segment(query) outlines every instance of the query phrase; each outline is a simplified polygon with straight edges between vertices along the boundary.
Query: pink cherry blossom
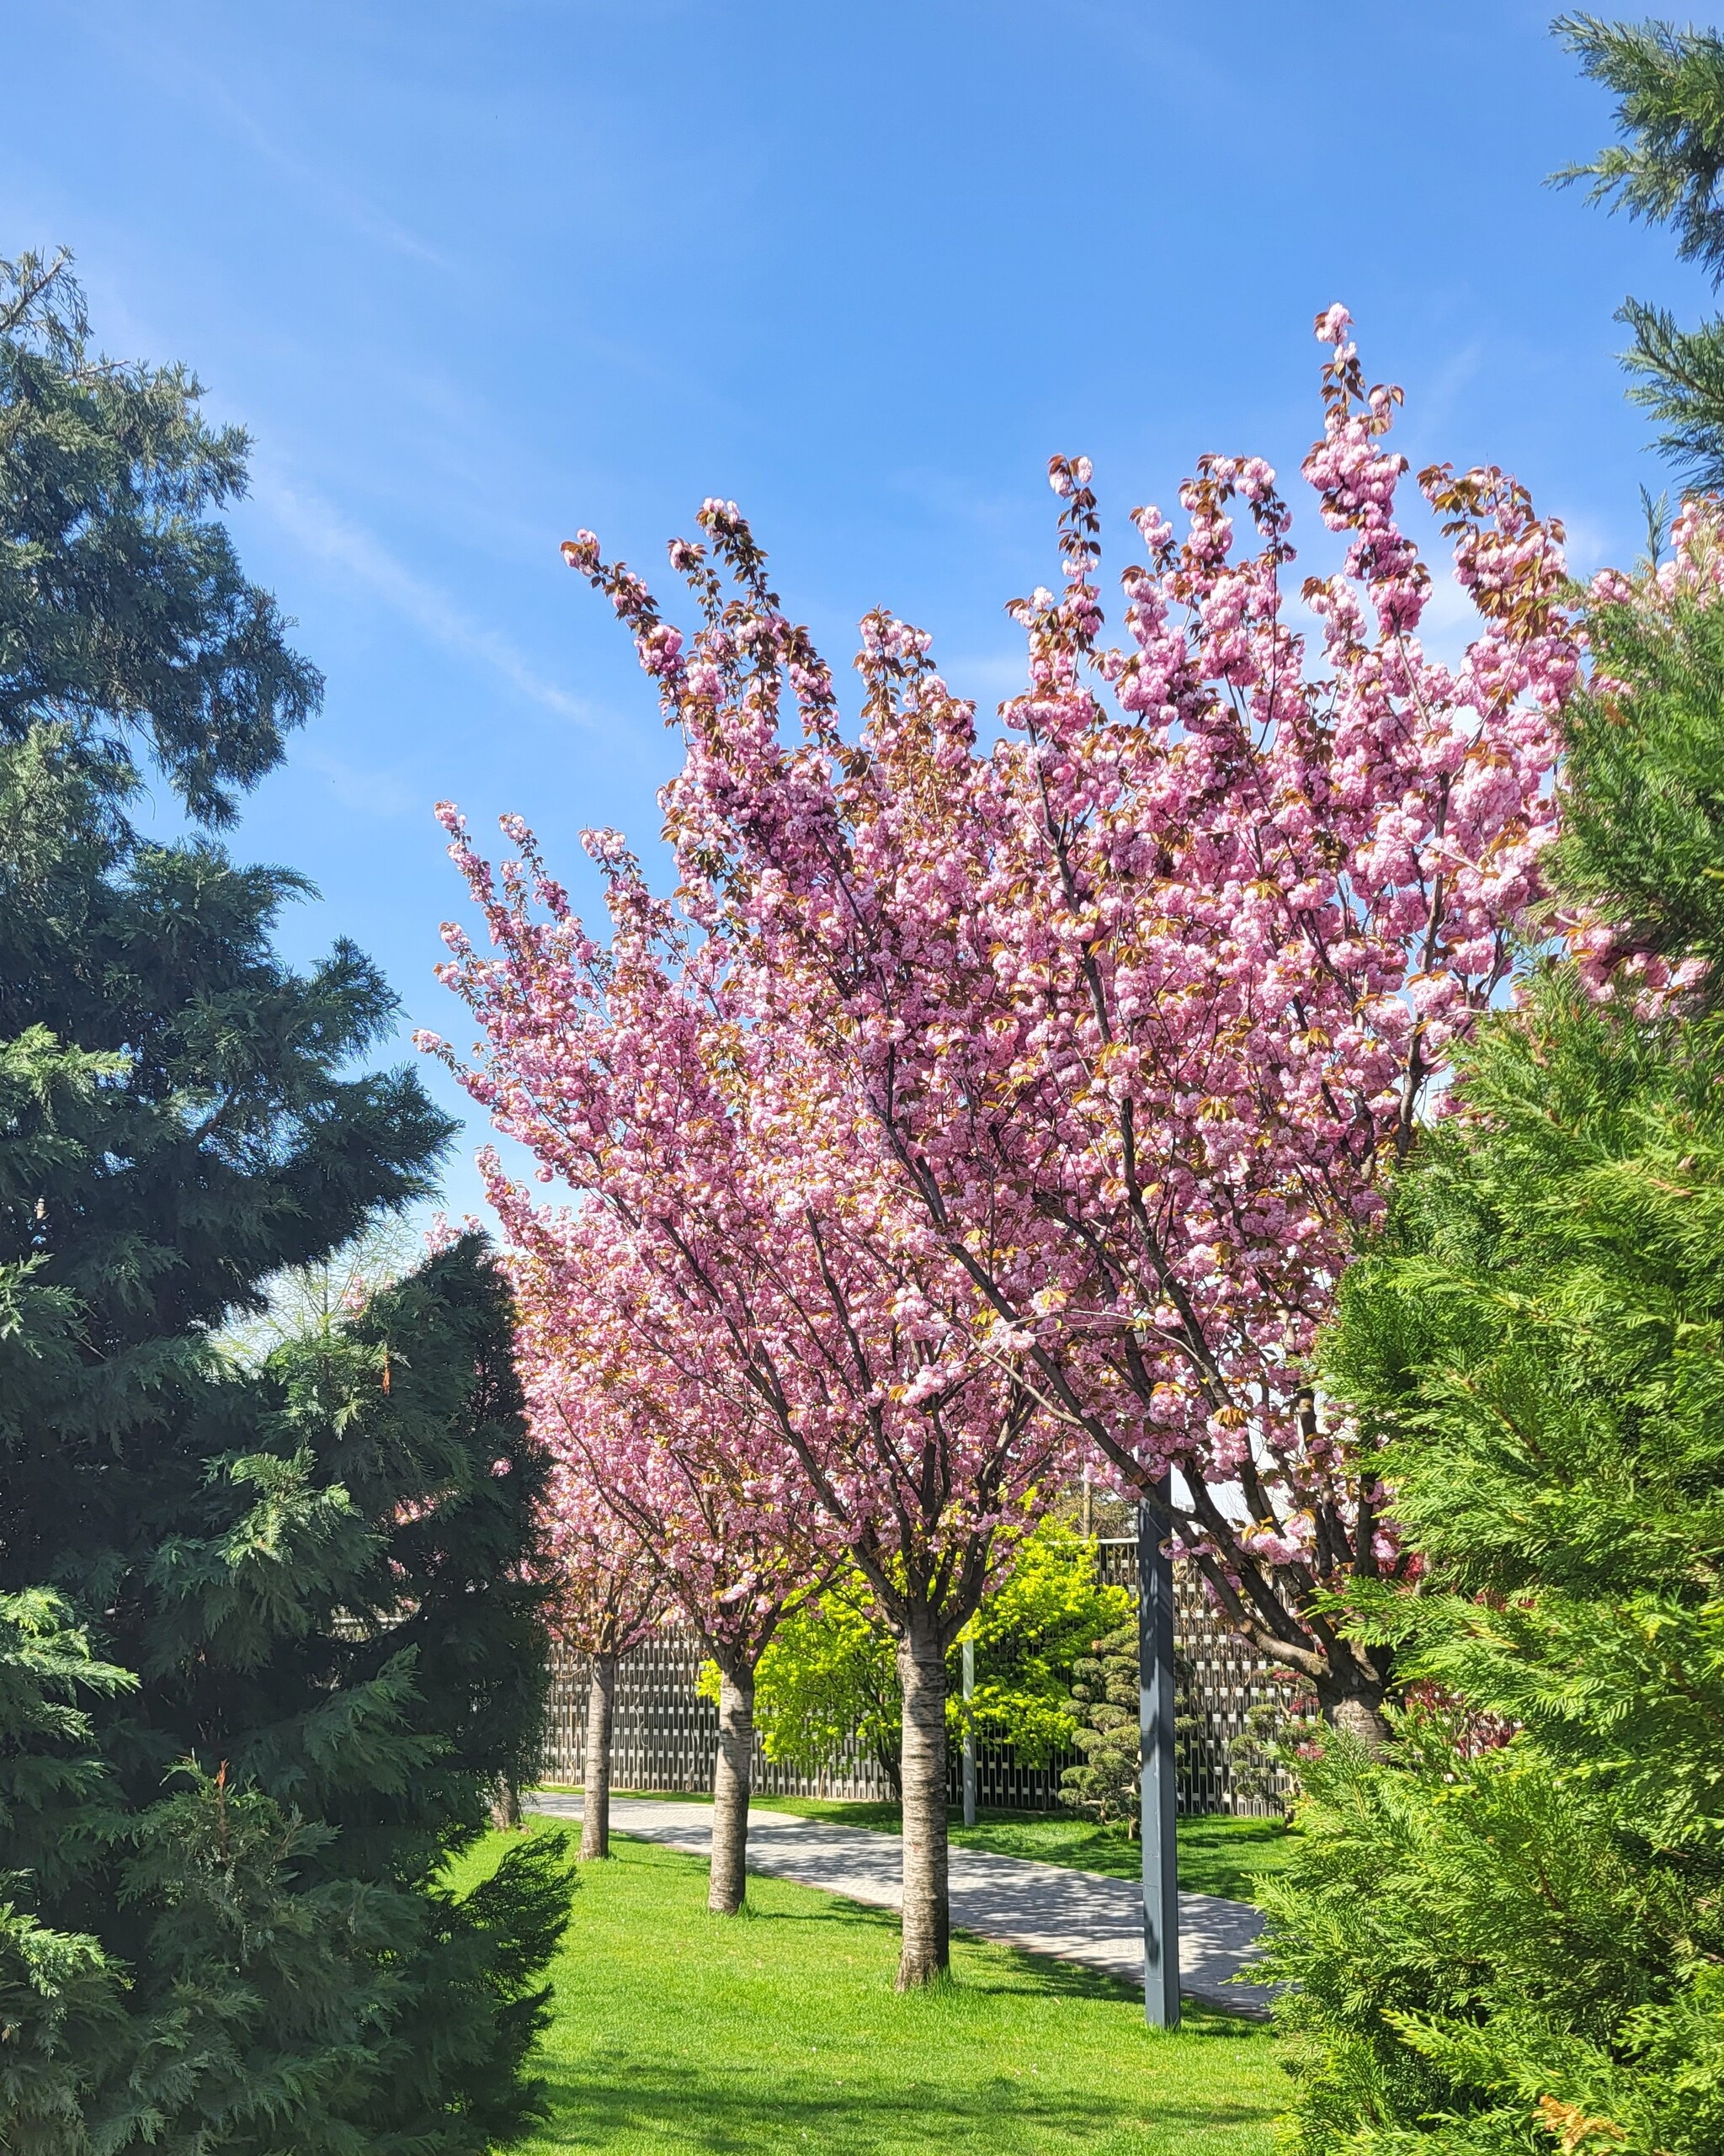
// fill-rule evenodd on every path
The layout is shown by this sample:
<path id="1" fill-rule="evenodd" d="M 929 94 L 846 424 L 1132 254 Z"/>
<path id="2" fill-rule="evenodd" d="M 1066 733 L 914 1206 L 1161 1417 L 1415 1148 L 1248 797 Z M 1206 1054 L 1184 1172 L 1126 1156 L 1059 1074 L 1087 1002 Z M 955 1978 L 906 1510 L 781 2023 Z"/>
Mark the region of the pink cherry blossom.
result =
<path id="1" fill-rule="evenodd" d="M 788 1444 L 817 1486 L 828 1472 L 827 1397 L 804 1398 L 852 1296 L 881 1324 L 888 1281 L 914 1280 L 920 1367 L 951 1367 L 960 1419 L 982 1357 L 1035 1403 L 1026 1430 L 1061 1430 L 1134 1490 L 1179 1470 L 1175 1531 L 1232 1619 L 1332 1706 L 1381 1695 L 1382 1674 L 1334 1632 L 1321 1597 L 1348 1575 L 1400 1562 L 1366 1445 L 1325 1429 L 1305 1366 L 1356 1237 L 1379 1215 L 1383 1174 L 1437 1106 L 1452 1046 L 1504 985 L 1553 824 L 1557 720 L 1582 663 L 1557 524 L 1537 519 L 1524 489 L 1497 470 L 1422 473 L 1479 627 L 1457 664 L 1442 663 L 1418 638 L 1434 576 L 1398 517 L 1406 464 L 1388 445 L 1400 392 L 1365 384 L 1344 309 L 1322 317 L 1323 431 L 1302 468 L 1322 524 L 1346 542 L 1341 569 L 1299 590 L 1321 638 L 1313 652 L 1291 602 L 1292 515 L 1262 460 L 1206 456 L 1179 492 L 1184 535 L 1157 508 L 1133 514 L 1146 553 L 1123 571 L 1124 641 L 1104 641 L 1099 508 L 1082 459 L 1053 460 L 1063 582 L 1010 604 L 1027 638 L 1026 681 L 992 739 L 933 663 L 928 636 L 880 611 L 862 624 L 860 729 L 843 730 L 833 675 L 766 583 L 764 557 L 733 503 L 705 505 L 700 540 L 673 546 L 700 615 L 673 652 L 641 580 L 583 546 L 577 565 L 610 597 L 685 741 L 685 763 L 662 798 L 682 875 L 688 994 L 726 1013 L 751 1096 L 722 1189 L 774 1209 L 782 1240 L 758 1252 L 790 1294 L 791 1247 L 842 1248 L 841 1292 L 770 1351 Z M 690 1183 L 646 1133 L 614 1141 L 641 1180 L 636 1202 L 683 1218 Z M 859 1552 L 891 1481 L 833 1483 L 833 1516 Z M 473 1090 L 518 1135 L 532 1125 L 518 1073 L 493 1062 Z M 583 1188 L 597 1118 L 579 1159 L 531 1141 Z M 495 963 L 456 955 L 450 974 L 476 986 Z M 871 1398 L 859 1365 L 845 1380 L 858 1407 Z M 725 1224 L 726 1279 L 743 1246 Z"/>
<path id="2" fill-rule="evenodd" d="M 976 1299 L 959 1263 L 897 1190 L 893 1161 L 847 1064 L 780 1019 L 760 969 L 653 897 L 614 833 L 589 833 L 587 848 L 605 876 L 612 934 L 601 945 L 575 916 L 519 821 L 504 825 L 516 854 L 495 870 L 476 852 L 457 812 L 443 808 L 451 850 L 489 929 L 488 954 L 456 931 L 442 976 L 480 1019 L 483 1038 L 471 1068 L 435 1044 L 502 1133 L 522 1142 L 579 1200 L 565 1211 L 537 1210 L 487 1157 L 487 1179 L 512 1244 L 520 1354 L 536 1428 L 654 1556 L 731 1688 L 721 1701 L 740 1758 L 753 1669 L 788 1600 L 817 1589 L 841 1559 L 861 1571 L 897 1638 L 906 1694 L 905 1982 L 921 1982 L 944 1962 L 944 1657 L 1012 1538 L 1032 1523 L 1068 1476 L 1072 1436 L 1024 1380 L 1030 1339 Z M 642 645 L 655 670 L 663 640 Z"/>

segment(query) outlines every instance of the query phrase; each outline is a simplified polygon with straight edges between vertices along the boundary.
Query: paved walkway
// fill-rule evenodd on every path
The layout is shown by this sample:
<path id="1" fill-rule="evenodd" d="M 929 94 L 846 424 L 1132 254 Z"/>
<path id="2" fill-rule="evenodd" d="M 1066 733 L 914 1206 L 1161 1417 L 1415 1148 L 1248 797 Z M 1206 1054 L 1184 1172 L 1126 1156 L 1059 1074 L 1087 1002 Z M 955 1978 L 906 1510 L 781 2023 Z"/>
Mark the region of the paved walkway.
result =
<path id="1" fill-rule="evenodd" d="M 1141 1903 L 1135 1884 L 1105 1876 L 953 1846 L 949 1860 L 951 1916 L 954 1927 L 1029 1951 L 1063 1959 L 1141 1985 L 1142 1973 Z M 748 1867 L 877 1906 L 897 1908 L 901 1902 L 900 1846 L 895 1836 L 757 1808 L 749 1816 Z M 1272 1995 L 1269 1987 L 1227 1983 L 1248 1962 L 1263 1919 L 1250 1904 L 1207 1895 L 1180 1894 L 1182 1991 L 1199 1999 L 1234 2012 L 1264 2013 Z M 621 1796 L 611 1801 L 612 1830 L 704 1856 L 710 1855 L 710 1805 Z M 541 1791 L 528 1799 L 529 1808 L 569 1819 L 581 1817 L 581 1797 Z"/>

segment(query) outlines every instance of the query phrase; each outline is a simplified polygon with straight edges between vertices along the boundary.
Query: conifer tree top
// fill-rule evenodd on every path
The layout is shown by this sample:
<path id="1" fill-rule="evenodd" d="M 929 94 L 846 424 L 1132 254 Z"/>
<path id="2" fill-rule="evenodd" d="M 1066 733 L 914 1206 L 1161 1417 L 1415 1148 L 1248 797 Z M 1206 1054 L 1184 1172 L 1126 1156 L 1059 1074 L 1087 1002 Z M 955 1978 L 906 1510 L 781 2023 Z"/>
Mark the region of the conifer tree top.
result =
<path id="1" fill-rule="evenodd" d="M 1560 184 L 1590 178 L 1589 199 L 1674 231 L 1679 258 L 1703 267 L 1716 286 L 1724 280 L 1724 208 L 1717 191 L 1724 164 L 1724 40 L 1716 32 L 1653 20 L 1634 24 L 1579 14 L 1559 17 L 1554 27 L 1588 74 L 1616 94 L 1615 118 L 1623 140 L 1553 176 Z M 1617 314 L 1634 340 L 1622 359 L 1631 380 L 1630 399 L 1651 413 L 1658 429 L 1655 445 L 1687 476 L 1708 490 L 1724 485 L 1724 317 L 1711 317 L 1693 329 L 1683 329 L 1669 309 L 1630 296 Z"/>
<path id="2" fill-rule="evenodd" d="M 193 817 L 216 825 L 232 820 L 236 798 L 281 759 L 285 735 L 317 709 L 323 685 L 317 671 L 288 646 L 285 623 L 270 595 L 245 578 L 226 530 L 212 514 L 244 492 L 249 439 L 241 428 L 211 429 L 198 411 L 203 386 L 184 366 L 120 363 L 93 353 L 82 295 L 63 251 L 49 262 L 32 253 L 0 263 L 0 738 L 19 739 L 44 721 L 67 727 L 83 753 L 122 789 L 141 749 L 155 763 Z"/>
<path id="3" fill-rule="evenodd" d="M 1676 232 L 1679 257 L 1705 268 L 1716 285 L 1724 275 L 1724 210 L 1717 198 L 1717 182 L 1724 167 L 1724 39 L 1712 30 L 1679 29 L 1666 22 L 1607 23 L 1589 15 L 1559 18 L 1556 33 L 1579 58 L 1583 72 L 1617 93 L 1617 120 L 1626 140 L 1556 175 L 1562 183 L 1591 178 L 1590 199 L 1626 210 L 1635 219 L 1671 225 Z"/>

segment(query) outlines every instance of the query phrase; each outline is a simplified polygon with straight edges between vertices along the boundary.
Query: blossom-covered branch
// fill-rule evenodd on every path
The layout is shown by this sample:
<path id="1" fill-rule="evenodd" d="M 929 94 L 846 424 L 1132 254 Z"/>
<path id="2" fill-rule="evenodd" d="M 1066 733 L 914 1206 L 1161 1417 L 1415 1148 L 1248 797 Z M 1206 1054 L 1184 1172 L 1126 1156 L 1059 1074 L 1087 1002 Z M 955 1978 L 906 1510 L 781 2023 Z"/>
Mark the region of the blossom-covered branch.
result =
<path id="1" fill-rule="evenodd" d="M 929 637 L 881 612 L 864 623 L 860 737 L 843 735 L 833 678 L 766 583 L 763 556 L 732 503 L 705 504 L 703 540 L 672 546 L 702 616 L 686 637 L 585 533 L 565 550 L 628 622 L 688 752 L 665 799 L 689 918 L 722 944 L 762 1030 L 798 1044 L 834 1099 L 863 1105 L 886 1265 L 940 1252 L 929 1300 L 953 1334 L 976 1334 L 978 1306 L 1039 1404 L 1137 1490 L 1179 1472 L 1178 1531 L 1228 1614 L 1268 1654 L 1309 1679 L 1330 1711 L 1373 1719 L 1386 1676 L 1324 1613 L 1332 1588 L 1399 1561 L 1371 1456 L 1318 1414 L 1305 1362 L 1355 1237 L 1376 1216 L 1383 1169 L 1408 1147 L 1441 1086 L 1451 1045 L 1504 985 L 1551 829 L 1558 716 L 1580 667 L 1558 527 L 1500 471 L 1424 472 L 1423 492 L 1449 519 L 1456 577 L 1481 621 L 1458 666 L 1434 658 L 1418 635 L 1434 579 L 1397 514 L 1405 462 L 1386 445 L 1399 392 L 1366 386 L 1343 309 L 1322 316 L 1324 431 L 1303 467 L 1325 527 L 1348 541 L 1341 569 L 1301 588 L 1322 631 L 1321 671 L 1292 613 L 1290 514 L 1261 460 L 1206 457 L 1181 493 L 1184 536 L 1153 508 L 1134 517 L 1146 553 L 1124 572 L 1125 644 L 1104 643 L 1099 512 L 1086 460 L 1056 458 L 1064 585 L 1013 604 L 1028 640 L 1029 680 L 992 742 L 930 661 Z"/>

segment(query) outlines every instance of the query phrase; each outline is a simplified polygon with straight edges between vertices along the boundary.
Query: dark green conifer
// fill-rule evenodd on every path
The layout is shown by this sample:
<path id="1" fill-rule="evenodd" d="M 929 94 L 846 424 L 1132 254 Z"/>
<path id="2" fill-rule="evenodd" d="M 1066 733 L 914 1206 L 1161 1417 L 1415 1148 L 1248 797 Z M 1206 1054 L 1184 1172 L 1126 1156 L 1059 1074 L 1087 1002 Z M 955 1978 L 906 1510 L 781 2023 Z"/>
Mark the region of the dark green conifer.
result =
<path id="1" fill-rule="evenodd" d="M 450 1128 L 410 1073 L 363 1070 L 394 1011 L 387 985 L 350 944 L 301 973 L 271 949 L 272 922 L 299 879 L 237 865 L 205 835 L 152 844 L 126 816 L 142 771 L 162 771 L 205 825 L 272 764 L 318 686 L 208 514 L 242 482 L 244 440 L 203 428 L 189 377 L 93 359 L 67 273 L 22 262 L 0 281 L 0 2146 L 22 2155 L 471 2156 L 518 2128 L 532 2102 L 522 2071 L 568 1895 L 555 1837 L 529 1837 L 487 1887 L 459 1901 L 439 1883 L 449 1860 L 483 1831 L 492 1786 L 530 1770 L 545 1659 L 531 1520 L 542 1466 L 524 1433 L 504 1286 L 471 1238 L 254 1367 L 222 1353 L 216 1328 L 262 1304 L 274 1275 L 323 1259 L 374 1220 L 427 1194 Z"/>
<path id="2" fill-rule="evenodd" d="M 118 364 L 93 351 L 82 298 L 64 253 L 48 263 L 31 254 L 0 266 L 0 737 L 19 741 L 49 717 L 67 729 L 83 755 L 126 769 L 145 751 L 201 822 L 230 820 L 237 796 L 280 759 L 285 733 L 303 721 L 322 695 L 318 673 L 290 647 L 274 599 L 243 578 L 226 529 L 211 513 L 243 492 L 248 440 L 242 429 L 210 429 L 199 413 L 200 384 L 184 367 Z"/>
<path id="3" fill-rule="evenodd" d="M 1073 1741 L 1082 1761 L 1062 1770 L 1060 1802 L 1107 1826 L 1125 1823 L 1130 1836 L 1136 1837 L 1139 1816 L 1141 1765 L 1138 1629 L 1136 1618 L 1093 1642 L 1091 1653 L 1075 1662 L 1071 1696 L 1075 1731 Z"/>

